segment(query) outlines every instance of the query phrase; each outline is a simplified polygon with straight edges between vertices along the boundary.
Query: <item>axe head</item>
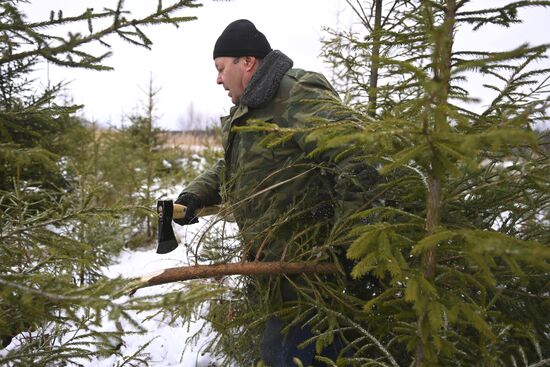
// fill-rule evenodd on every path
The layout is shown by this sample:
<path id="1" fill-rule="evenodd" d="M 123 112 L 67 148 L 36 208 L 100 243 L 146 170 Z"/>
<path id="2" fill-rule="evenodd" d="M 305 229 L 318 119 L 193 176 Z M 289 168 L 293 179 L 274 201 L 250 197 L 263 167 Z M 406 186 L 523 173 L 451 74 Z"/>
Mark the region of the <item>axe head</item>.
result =
<path id="1" fill-rule="evenodd" d="M 173 211 L 173 204 L 172 200 L 157 200 L 158 226 L 158 239 L 157 254 L 163 254 L 168 253 L 172 251 L 177 248 L 178 244 L 172 227 Z"/>

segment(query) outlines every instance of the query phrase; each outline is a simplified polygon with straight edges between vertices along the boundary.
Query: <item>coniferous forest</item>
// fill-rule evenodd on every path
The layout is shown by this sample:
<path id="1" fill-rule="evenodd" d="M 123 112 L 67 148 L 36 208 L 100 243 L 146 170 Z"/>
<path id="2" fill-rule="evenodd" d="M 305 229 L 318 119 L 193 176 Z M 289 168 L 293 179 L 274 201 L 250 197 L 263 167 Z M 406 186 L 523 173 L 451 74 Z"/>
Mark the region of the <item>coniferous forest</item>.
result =
<path id="1" fill-rule="evenodd" d="M 550 8 L 550 1 L 415 0 L 345 1 L 356 20 L 347 30 L 325 28 L 321 55 L 332 69 L 331 81 L 343 100 L 333 102 L 327 116 L 339 116 L 337 123 L 321 118 L 305 122 L 300 129 L 284 129 L 264 120 L 236 128 L 236 134 L 261 134 L 265 146 L 283 145 L 296 134 L 317 145 L 311 155 L 329 154 L 338 161 L 353 155 L 378 170 L 381 177 L 359 209 L 338 218 L 322 243 L 311 244 L 307 232 L 297 234 L 283 261 L 318 261 L 336 264 L 337 274 L 310 273 L 287 278 L 295 287 L 298 300 L 277 308 L 277 316 L 292 324 L 307 323 L 314 332 L 308 343 L 320 350 L 337 338 L 346 344 L 339 359 L 319 358 L 327 366 L 509 366 L 536 367 L 550 365 L 550 166 L 549 155 L 550 69 L 541 66 L 549 55 L 550 45 L 517 44 L 496 52 L 457 48 L 455 38 L 467 29 L 483 36 L 484 27 L 512 27 L 521 21 L 522 8 Z M 173 199 L 177 193 L 166 191 L 190 181 L 223 155 L 215 146 L 196 154 L 170 143 L 155 114 L 159 88 L 150 80 L 141 110 L 127 116 L 124 126 L 103 128 L 79 115 L 81 107 L 62 99 L 63 84 L 38 85 L 31 74 L 43 61 L 72 69 L 107 70 L 108 53 L 95 54 L 84 51 L 83 45 L 106 44 L 106 37 L 116 36 L 138 47 L 152 47 L 148 34 L 159 25 L 194 21 L 184 10 L 199 6 L 195 0 L 159 1 L 155 13 L 133 19 L 121 0 L 113 2 L 112 9 L 85 9 L 78 15 L 65 16 L 60 11 L 39 22 L 28 22 L 20 0 L 0 0 L 0 308 L 1 366 L 85 366 L 94 359 L 118 356 L 117 366 L 148 366 L 152 357 L 140 351 L 127 355 L 121 347 L 132 332 L 145 333 L 136 314 L 160 315 L 168 324 L 206 322 L 210 336 L 204 351 L 213 356 L 212 366 L 261 366 L 257 344 L 262 323 L 272 315 L 271 293 L 281 276 L 230 275 L 185 282 L 165 293 L 152 295 L 133 290 L 143 285 L 134 279 L 107 276 L 104 271 L 124 251 L 150 251 L 153 257 L 157 233 L 156 199 Z M 249 250 L 230 221 L 231 203 L 226 203 L 220 216 L 206 217 L 185 251 L 189 265 L 241 263 Z M 55 34 L 56 27 L 78 27 L 85 24 L 87 33 Z M 483 91 L 471 89 L 469 80 L 483 79 Z M 291 211 L 273 223 L 273 229 L 294 217 Z M 110 332 L 97 331 L 108 320 L 118 326 Z M 262 291 L 251 298 L 253 286 Z M 491 99 L 481 106 L 478 98 Z"/>

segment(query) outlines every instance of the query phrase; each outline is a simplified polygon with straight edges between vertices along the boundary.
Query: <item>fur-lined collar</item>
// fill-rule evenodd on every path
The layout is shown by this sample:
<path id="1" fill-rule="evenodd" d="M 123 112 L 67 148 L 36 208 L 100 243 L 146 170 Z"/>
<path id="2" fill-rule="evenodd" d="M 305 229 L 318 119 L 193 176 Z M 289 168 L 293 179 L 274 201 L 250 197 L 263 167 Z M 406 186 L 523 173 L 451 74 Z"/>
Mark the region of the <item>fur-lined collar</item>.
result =
<path id="1" fill-rule="evenodd" d="M 248 85 L 241 96 L 240 103 L 251 108 L 259 108 L 271 101 L 275 95 L 279 87 L 281 81 L 284 75 L 293 65 L 293 61 L 279 50 L 273 50 L 264 58 L 258 69 L 251 79 Z"/>

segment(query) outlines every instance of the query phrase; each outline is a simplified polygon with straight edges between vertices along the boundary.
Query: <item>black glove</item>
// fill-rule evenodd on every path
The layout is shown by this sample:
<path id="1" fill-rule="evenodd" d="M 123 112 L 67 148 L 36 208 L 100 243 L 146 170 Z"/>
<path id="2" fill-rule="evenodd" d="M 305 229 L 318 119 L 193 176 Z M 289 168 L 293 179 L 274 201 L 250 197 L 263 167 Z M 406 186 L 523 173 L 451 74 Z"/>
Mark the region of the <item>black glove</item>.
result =
<path id="1" fill-rule="evenodd" d="M 196 215 L 196 210 L 203 207 L 201 199 L 196 195 L 191 193 L 187 193 L 183 192 L 179 196 L 174 203 L 179 204 L 186 206 L 186 210 L 184 218 L 178 219 L 173 219 L 174 222 L 180 225 L 187 225 L 191 224 L 198 223 L 198 219 Z"/>

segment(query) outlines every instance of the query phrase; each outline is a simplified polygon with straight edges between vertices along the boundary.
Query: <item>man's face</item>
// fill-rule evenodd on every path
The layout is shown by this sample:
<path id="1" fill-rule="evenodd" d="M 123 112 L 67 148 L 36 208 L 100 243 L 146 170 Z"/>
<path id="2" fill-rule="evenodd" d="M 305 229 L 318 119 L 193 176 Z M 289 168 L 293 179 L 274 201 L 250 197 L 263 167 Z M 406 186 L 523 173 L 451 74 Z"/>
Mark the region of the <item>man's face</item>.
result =
<path id="1" fill-rule="evenodd" d="M 243 58 L 227 57 L 218 57 L 214 60 L 215 66 L 218 72 L 217 79 L 217 84 L 221 84 L 229 93 L 228 94 L 234 104 L 238 104 L 246 86 L 247 82 L 247 75 L 245 64 L 242 62 Z"/>

